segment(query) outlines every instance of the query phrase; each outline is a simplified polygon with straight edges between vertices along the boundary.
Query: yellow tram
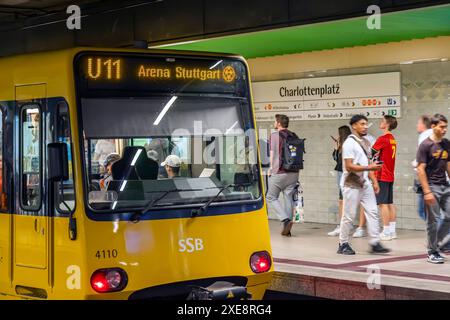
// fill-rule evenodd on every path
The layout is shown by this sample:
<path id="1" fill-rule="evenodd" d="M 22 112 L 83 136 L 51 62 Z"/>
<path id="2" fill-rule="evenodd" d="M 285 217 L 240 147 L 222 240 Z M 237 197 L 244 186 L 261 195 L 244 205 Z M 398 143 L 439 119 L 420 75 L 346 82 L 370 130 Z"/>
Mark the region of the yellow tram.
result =
<path id="1" fill-rule="evenodd" d="M 22 298 L 55 299 L 261 299 L 271 279 L 272 263 L 268 226 L 247 63 L 239 56 L 169 51 L 77 48 L 0 59 L 1 168 L 0 249 L 0 299 Z"/>

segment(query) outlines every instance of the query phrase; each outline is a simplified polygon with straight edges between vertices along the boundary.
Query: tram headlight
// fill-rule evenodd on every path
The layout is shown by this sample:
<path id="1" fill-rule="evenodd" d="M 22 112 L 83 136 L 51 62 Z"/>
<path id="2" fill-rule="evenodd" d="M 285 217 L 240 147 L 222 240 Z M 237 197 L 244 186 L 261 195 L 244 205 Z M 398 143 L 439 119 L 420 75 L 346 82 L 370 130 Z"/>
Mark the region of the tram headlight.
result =
<path id="1" fill-rule="evenodd" d="M 94 272 L 91 277 L 91 286 L 96 292 L 101 293 L 113 292 L 122 290 L 126 287 L 128 279 L 125 271 L 119 268 L 113 268 L 111 269 L 101 269 Z"/>
<path id="2" fill-rule="evenodd" d="M 256 273 L 263 273 L 268 271 L 271 267 L 271 263 L 272 263 L 270 254 L 266 251 L 260 251 L 252 254 L 250 258 L 250 266 L 253 272 Z"/>

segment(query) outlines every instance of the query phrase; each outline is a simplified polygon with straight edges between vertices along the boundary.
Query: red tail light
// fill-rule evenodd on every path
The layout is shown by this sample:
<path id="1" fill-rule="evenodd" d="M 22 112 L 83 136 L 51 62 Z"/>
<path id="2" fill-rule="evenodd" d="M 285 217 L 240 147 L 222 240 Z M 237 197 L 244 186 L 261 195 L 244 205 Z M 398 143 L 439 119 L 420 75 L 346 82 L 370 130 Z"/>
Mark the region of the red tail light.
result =
<path id="1" fill-rule="evenodd" d="M 270 254 L 266 251 L 259 251 L 261 252 L 256 252 L 251 255 L 250 260 L 250 266 L 253 272 L 256 273 L 263 273 L 268 271 L 271 267 L 271 258 Z"/>
<path id="2" fill-rule="evenodd" d="M 92 275 L 90 280 L 92 288 L 97 292 L 102 293 L 118 291 L 122 290 L 126 287 L 128 279 L 125 271 L 121 269 L 117 268 L 111 269 L 102 269 L 95 271 Z"/>

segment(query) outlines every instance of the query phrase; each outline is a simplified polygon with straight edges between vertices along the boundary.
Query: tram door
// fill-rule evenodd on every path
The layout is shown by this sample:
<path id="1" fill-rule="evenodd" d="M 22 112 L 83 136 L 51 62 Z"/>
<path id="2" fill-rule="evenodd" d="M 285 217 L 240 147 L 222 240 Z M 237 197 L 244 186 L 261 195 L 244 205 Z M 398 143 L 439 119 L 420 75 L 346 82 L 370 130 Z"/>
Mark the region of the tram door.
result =
<path id="1" fill-rule="evenodd" d="M 15 164 L 14 193 L 15 197 L 13 227 L 13 285 L 17 294 L 43 298 L 47 296 L 46 290 L 49 284 L 49 239 L 50 227 L 46 209 L 45 185 L 45 139 L 44 135 L 46 122 L 44 118 L 46 90 L 46 84 L 36 84 L 16 87 L 16 118 L 14 131 L 15 147 Z"/>

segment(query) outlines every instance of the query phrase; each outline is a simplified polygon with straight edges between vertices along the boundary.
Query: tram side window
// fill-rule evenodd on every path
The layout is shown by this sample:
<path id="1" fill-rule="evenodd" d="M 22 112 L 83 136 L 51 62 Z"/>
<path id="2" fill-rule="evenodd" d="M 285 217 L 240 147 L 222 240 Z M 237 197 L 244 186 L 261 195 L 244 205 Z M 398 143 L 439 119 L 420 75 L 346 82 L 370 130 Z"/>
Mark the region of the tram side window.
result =
<path id="1" fill-rule="evenodd" d="M 58 206 L 57 204 L 58 211 L 65 213 L 74 211 L 75 205 L 75 195 L 73 173 L 73 162 L 72 158 L 71 137 L 69 114 L 68 106 L 66 102 L 59 102 L 57 110 L 57 126 L 56 124 L 57 132 L 57 141 L 66 143 L 68 152 L 68 163 L 69 179 L 63 182 L 63 191 L 64 197 L 62 197 L 60 192 L 58 192 Z M 60 182 L 58 182 L 57 189 L 61 190 Z"/>
<path id="2" fill-rule="evenodd" d="M 40 208 L 41 200 L 41 134 L 41 113 L 38 105 L 28 105 L 22 109 L 21 116 L 21 157 L 22 161 L 21 166 L 21 204 L 24 209 L 33 210 L 37 210 Z"/>
<path id="3" fill-rule="evenodd" d="M 3 112 L 0 108 L 0 211 L 6 211 L 7 209 L 7 194 L 6 194 L 3 181 L 5 176 L 4 174 L 3 165 L 3 125 L 4 119 Z"/>

